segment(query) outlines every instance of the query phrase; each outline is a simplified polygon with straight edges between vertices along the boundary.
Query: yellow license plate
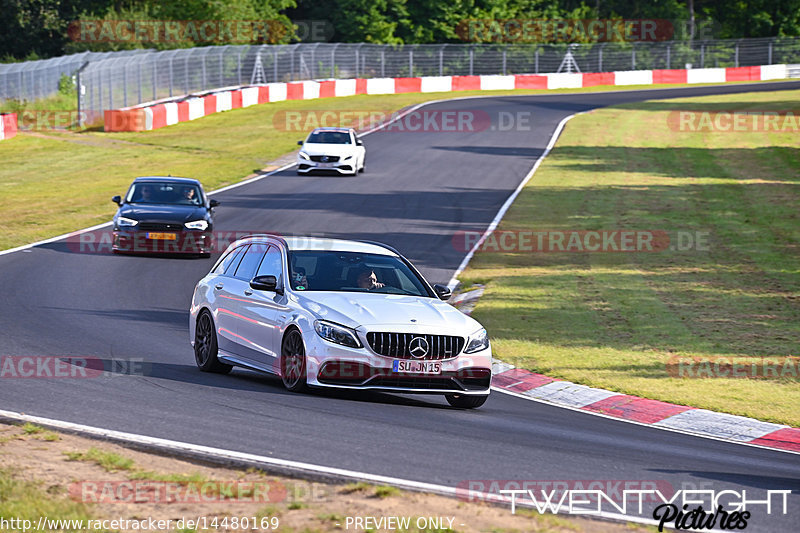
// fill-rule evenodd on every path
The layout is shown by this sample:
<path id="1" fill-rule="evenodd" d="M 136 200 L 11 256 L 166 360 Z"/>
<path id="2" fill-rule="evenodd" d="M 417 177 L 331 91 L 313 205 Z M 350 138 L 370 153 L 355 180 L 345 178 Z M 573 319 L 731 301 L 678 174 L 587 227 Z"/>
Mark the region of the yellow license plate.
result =
<path id="1" fill-rule="evenodd" d="M 150 232 L 149 231 L 146 235 L 147 238 L 153 240 L 176 240 L 178 236 L 174 233 Z"/>

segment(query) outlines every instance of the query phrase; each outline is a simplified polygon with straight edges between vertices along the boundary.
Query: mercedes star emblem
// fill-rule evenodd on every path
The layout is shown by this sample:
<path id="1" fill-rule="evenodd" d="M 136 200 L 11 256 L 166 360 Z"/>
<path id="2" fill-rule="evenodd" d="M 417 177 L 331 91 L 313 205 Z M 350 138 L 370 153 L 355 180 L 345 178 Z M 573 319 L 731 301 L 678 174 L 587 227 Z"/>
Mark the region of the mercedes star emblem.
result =
<path id="1" fill-rule="evenodd" d="M 425 338 L 421 337 L 415 337 L 410 341 L 409 346 L 409 351 L 413 357 L 418 358 L 423 358 L 428 354 L 429 346 L 428 342 Z"/>

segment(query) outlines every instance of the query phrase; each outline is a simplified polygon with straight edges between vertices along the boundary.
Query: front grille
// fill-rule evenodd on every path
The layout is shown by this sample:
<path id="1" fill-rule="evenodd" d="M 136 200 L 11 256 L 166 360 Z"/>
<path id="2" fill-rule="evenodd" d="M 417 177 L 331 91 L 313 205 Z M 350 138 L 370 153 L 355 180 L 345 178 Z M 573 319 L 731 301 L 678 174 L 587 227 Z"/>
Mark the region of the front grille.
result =
<path id="1" fill-rule="evenodd" d="M 314 155 L 310 156 L 311 161 L 318 162 L 338 162 L 340 158 L 339 156 Z"/>
<path id="2" fill-rule="evenodd" d="M 379 332 L 368 332 L 367 339 L 373 351 L 384 356 L 403 359 L 436 360 L 447 359 L 457 356 L 464 346 L 464 338 L 456 336 L 423 334 Z M 411 346 L 412 339 L 421 338 L 427 342 L 428 349 L 426 354 L 419 358 L 420 352 L 412 353 L 410 348 L 416 348 L 418 342 Z"/>
<path id="3" fill-rule="evenodd" d="M 180 231 L 184 228 L 182 224 L 167 223 L 147 222 L 140 222 L 135 228 L 141 231 Z"/>

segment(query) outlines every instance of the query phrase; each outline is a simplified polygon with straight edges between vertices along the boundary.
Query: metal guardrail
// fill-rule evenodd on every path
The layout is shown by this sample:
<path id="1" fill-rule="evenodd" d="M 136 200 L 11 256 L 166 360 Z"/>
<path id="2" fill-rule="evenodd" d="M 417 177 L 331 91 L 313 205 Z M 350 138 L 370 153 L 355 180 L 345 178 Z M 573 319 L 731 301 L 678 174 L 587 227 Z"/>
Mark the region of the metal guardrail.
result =
<path id="1" fill-rule="evenodd" d="M 547 73 L 563 71 L 601 72 L 648 69 L 727 67 L 800 63 L 800 38 L 757 39 L 618 43 L 572 44 L 482 44 L 388 45 L 332 43 L 305 43 L 290 45 L 254 45 L 201 47 L 161 51 L 141 50 L 100 53 L 89 52 L 45 60 L 0 65 L 0 99 L 33 100 L 49 96 L 58 91 L 59 81 L 64 75 L 72 76 L 88 61 L 80 76 L 84 110 L 98 111 L 124 107 L 144 102 L 228 86 L 315 79 Z M 573 60 L 565 61 L 568 51 Z"/>

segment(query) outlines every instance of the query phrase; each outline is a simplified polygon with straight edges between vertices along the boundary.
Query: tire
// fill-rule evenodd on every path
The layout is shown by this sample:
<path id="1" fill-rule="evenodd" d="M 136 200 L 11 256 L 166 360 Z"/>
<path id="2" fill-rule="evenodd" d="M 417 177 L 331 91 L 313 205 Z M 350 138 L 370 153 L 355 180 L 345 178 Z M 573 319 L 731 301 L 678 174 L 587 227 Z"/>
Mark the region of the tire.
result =
<path id="1" fill-rule="evenodd" d="M 232 366 L 220 362 L 217 357 L 218 353 L 218 346 L 216 333 L 212 317 L 208 311 L 202 311 L 198 317 L 196 326 L 194 348 L 196 364 L 201 371 L 222 374 L 227 374 L 232 370 Z"/>
<path id="2" fill-rule="evenodd" d="M 451 406 L 464 409 L 473 409 L 482 406 L 488 398 L 488 395 L 477 396 L 467 395 L 446 395 L 446 399 Z"/>
<path id="3" fill-rule="evenodd" d="M 282 342 L 280 363 L 281 373 L 281 378 L 286 389 L 292 392 L 301 392 L 307 389 L 306 368 L 306 359 L 304 346 L 301 333 L 296 329 L 291 329 L 284 337 Z"/>
<path id="4" fill-rule="evenodd" d="M 366 156 L 363 157 L 361 167 L 359 171 L 359 172 L 364 173 L 365 171 Z"/>

